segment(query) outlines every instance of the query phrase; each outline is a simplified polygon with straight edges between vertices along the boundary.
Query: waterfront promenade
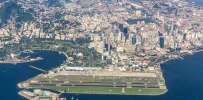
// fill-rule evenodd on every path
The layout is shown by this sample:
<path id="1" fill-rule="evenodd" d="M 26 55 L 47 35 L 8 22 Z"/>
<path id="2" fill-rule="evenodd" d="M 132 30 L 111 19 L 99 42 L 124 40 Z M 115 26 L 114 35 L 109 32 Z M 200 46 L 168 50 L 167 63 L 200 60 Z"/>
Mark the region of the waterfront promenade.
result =
<path id="1" fill-rule="evenodd" d="M 67 60 L 68 56 L 65 52 L 64 52 L 51 49 L 28 49 L 32 51 L 35 50 L 41 50 L 54 51 L 59 52 L 60 55 L 61 53 L 65 55 Z M 23 50 L 25 51 L 21 51 L 24 52 L 29 50 Z"/>

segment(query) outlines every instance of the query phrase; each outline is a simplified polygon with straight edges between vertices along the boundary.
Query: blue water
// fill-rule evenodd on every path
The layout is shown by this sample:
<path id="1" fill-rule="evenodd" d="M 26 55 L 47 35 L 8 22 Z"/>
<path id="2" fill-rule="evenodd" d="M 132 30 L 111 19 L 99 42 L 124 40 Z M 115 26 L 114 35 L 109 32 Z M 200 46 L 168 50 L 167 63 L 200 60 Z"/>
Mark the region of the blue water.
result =
<path id="1" fill-rule="evenodd" d="M 36 54 L 31 54 L 31 57 L 36 57 L 40 55 L 40 56 L 44 58 L 45 59 L 40 61 L 27 63 L 14 65 L 10 64 L 0 64 L 0 100 L 26 100 L 26 99 L 22 97 L 17 94 L 20 89 L 17 87 L 17 83 L 24 81 L 37 75 L 41 73 L 41 72 L 35 69 L 29 67 L 29 65 L 37 66 L 38 67 L 47 70 L 51 69 L 55 67 L 60 66 L 61 63 L 66 60 L 66 57 L 64 55 L 57 53 L 59 52 L 49 51 L 36 51 Z"/>
<path id="2" fill-rule="evenodd" d="M 191 2 L 195 2 L 197 5 L 202 6 L 203 6 L 203 0 L 185 0 Z"/>

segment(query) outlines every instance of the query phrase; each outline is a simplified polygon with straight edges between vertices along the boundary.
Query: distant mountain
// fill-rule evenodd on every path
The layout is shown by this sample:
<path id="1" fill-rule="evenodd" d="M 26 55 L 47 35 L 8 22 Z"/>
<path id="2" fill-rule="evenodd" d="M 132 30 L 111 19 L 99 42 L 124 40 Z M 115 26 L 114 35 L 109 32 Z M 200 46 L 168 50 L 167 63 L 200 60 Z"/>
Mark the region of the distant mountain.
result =
<path id="1" fill-rule="evenodd" d="M 31 12 L 32 10 L 25 11 L 21 6 L 14 2 L 10 1 L 10 2 L 5 3 L 5 5 L 0 8 L 0 22 L 1 20 L 0 27 L 2 24 L 6 24 L 8 20 L 8 19 L 15 18 L 13 19 L 17 22 L 23 22 L 32 21 L 34 19 L 32 15 L 30 14 L 34 12 Z"/>

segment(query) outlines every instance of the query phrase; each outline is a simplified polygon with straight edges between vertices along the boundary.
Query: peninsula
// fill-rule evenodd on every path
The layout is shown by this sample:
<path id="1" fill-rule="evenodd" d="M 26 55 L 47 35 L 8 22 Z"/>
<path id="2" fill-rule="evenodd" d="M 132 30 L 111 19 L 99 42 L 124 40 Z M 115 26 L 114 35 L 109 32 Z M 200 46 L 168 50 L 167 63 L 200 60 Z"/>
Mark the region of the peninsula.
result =
<path id="1" fill-rule="evenodd" d="M 165 86 L 163 76 L 162 78 L 162 73 L 146 72 L 144 72 L 134 73 L 130 71 L 122 72 L 117 68 L 116 67 L 108 68 L 109 69 L 105 68 L 104 69 L 95 67 L 72 67 L 65 65 L 63 65 L 60 67 L 50 71 L 46 74 L 41 74 L 35 77 L 23 82 L 18 84 L 19 88 L 40 89 L 49 89 L 57 91 L 64 93 L 77 93 L 98 94 L 111 94 L 132 95 L 159 95 L 165 93 L 167 90 Z"/>

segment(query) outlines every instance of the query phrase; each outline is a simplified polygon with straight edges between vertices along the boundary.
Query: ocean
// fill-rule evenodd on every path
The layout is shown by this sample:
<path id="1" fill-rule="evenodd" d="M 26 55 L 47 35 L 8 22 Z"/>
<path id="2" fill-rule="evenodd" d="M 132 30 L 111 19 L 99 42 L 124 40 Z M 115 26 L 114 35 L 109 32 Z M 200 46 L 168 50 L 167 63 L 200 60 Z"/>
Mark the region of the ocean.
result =
<path id="1" fill-rule="evenodd" d="M 66 59 L 65 55 L 59 53 L 55 51 L 35 51 L 36 54 L 29 54 L 31 58 L 32 57 L 37 57 L 39 56 L 44 58 L 44 59 L 39 61 L 27 63 L 12 65 L 14 64 L 0 64 L 0 100 L 27 100 L 19 95 L 18 96 L 18 91 L 20 91 L 21 90 L 17 87 L 17 83 L 24 81 L 37 75 L 43 72 L 40 71 L 29 67 L 29 65 L 36 66 L 42 69 L 49 70 L 56 67 L 60 66 Z M 26 56 L 26 54 L 23 54 L 23 56 Z"/>

